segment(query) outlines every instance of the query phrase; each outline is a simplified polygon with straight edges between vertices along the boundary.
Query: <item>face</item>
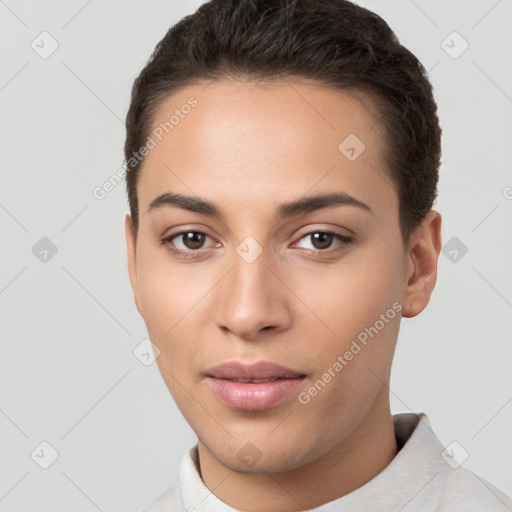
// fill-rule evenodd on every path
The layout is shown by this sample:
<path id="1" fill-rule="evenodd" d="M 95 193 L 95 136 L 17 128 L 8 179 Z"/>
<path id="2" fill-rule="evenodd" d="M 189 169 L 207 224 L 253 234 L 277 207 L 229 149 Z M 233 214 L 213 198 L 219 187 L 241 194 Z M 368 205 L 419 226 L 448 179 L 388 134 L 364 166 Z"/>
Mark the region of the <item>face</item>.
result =
<path id="1" fill-rule="evenodd" d="M 161 352 L 156 362 L 176 403 L 204 446 L 225 466 L 243 472 L 273 472 L 296 468 L 320 457 L 342 443 L 359 424 L 383 403 L 401 315 L 412 316 L 404 302 L 424 308 L 407 287 L 414 264 L 400 236 L 397 192 L 383 163 L 382 135 L 369 99 L 305 82 L 264 83 L 220 81 L 212 84 L 190 85 L 171 96 L 159 108 L 153 124 L 156 129 L 178 110 L 182 114 L 147 154 L 138 181 L 139 227 L 136 241 L 129 216 L 126 223 L 130 277 L 138 310 L 144 319 L 151 339 Z M 258 462 L 248 465 L 247 456 Z"/>

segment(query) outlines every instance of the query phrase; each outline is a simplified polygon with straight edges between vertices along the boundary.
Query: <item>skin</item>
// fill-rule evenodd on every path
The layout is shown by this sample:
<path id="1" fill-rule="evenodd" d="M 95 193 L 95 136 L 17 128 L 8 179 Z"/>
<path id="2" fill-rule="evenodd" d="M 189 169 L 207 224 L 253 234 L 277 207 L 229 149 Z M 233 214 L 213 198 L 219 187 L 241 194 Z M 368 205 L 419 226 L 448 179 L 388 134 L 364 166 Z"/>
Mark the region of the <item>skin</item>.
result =
<path id="1" fill-rule="evenodd" d="M 384 166 L 382 134 L 370 100 L 364 96 L 330 89 L 302 79 L 267 83 L 225 79 L 214 83 L 189 86 L 168 97 L 155 115 L 154 126 L 164 121 L 192 95 L 199 103 L 145 158 L 138 184 L 139 230 L 136 238 L 130 216 L 125 220 L 129 274 L 136 305 L 146 324 L 151 339 L 161 352 L 156 362 L 180 410 L 197 435 L 201 477 L 213 494 L 234 508 L 250 511 L 296 511 L 317 507 L 357 489 L 382 471 L 397 453 L 389 402 L 389 375 L 401 318 L 417 316 L 427 305 L 435 285 L 441 241 L 441 215 L 432 209 L 404 246 L 400 236 L 397 190 Z M 299 391 L 307 391 L 348 350 L 358 334 L 374 324 L 396 302 L 403 308 L 320 392 L 304 405 L 294 393 L 268 411 L 237 411 L 221 403 L 205 383 L 204 370 L 224 361 L 273 361 L 308 375 Z M 342 191 L 369 205 L 371 212 L 349 205 L 329 207 L 279 221 L 273 216 L 278 205 L 307 196 Z M 169 205 L 147 211 L 151 201 L 166 191 L 196 196 L 215 202 L 224 214 L 223 220 Z M 355 134 L 367 146 L 357 159 L 351 162 L 337 148 L 349 134 Z M 263 252 L 250 264 L 238 255 L 236 248 L 248 236 L 255 238 Z M 163 246 L 160 240 L 183 230 L 208 232 L 203 243 L 190 244 L 180 235 Z M 334 237 L 331 243 L 315 244 L 311 234 L 328 231 L 354 238 L 349 245 Z M 251 450 L 258 462 L 250 467 L 237 454 L 241 449 Z M 176 256 L 166 247 L 172 246 L 194 254 L 189 260 Z"/>

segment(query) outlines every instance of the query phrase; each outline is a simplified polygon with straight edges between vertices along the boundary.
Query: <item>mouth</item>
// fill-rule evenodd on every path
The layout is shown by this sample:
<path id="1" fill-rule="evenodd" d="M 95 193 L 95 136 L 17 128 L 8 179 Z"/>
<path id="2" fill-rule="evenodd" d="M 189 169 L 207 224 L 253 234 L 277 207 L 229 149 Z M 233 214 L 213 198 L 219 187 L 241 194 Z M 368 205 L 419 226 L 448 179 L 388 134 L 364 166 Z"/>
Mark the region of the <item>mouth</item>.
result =
<path id="1" fill-rule="evenodd" d="M 280 377 L 272 377 L 274 378 L 264 379 L 226 379 L 234 382 L 247 383 L 255 383 L 272 382 L 276 380 L 280 379 Z"/>
<path id="2" fill-rule="evenodd" d="M 302 384 L 307 375 L 275 363 L 265 362 L 250 364 L 235 361 L 221 364 L 205 372 L 206 381 L 216 397 L 225 405 L 233 409 L 252 411 L 260 411 L 268 409 L 277 405 L 296 391 Z"/>

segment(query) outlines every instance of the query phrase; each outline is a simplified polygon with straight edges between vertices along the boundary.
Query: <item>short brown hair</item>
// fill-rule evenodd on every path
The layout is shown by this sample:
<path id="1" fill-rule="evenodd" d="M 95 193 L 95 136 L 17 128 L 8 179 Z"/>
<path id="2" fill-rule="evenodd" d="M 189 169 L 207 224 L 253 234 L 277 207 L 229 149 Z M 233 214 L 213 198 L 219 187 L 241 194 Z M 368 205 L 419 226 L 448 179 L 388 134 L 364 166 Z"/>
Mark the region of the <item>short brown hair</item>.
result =
<path id="1" fill-rule="evenodd" d="M 166 98 L 178 89 L 205 80 L 213 80 L 236 76 L 259 80 L 292 77 L 307 78 L 336 89 L 367 93 L 378 108 L 384 134 L 385 162 L 399 195 L 400 227 L 404 244 L 431 208 L 437 195 L 438 172 L 441 155 L 441 133 L 436 105 L 426 70 L 415 56 L 399 42 L 393 31 L 380 16 L 347 0 L 210 0 L 202 5 L 195 13 L 187 16 L 169 29 L 134 82 L 126 122 L 126 138 L 124 150 L 127 169 L 126 179 L 130 210 L 136 233 L 138 225 L 137 179 L 143 160 L 135 161 L 130 157 L 145 144 L 157 109 Z"/>

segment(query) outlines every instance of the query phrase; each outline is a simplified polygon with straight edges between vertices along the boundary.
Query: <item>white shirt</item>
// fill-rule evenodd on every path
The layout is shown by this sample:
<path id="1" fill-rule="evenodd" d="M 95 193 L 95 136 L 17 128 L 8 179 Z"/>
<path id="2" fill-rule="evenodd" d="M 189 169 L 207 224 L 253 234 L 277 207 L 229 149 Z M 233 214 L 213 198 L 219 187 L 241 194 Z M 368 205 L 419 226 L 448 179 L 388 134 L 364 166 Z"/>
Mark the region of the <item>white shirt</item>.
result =
<path id="1" fill-rule="evenodd" d="M 386 468 L 363 486 L 342 497 L 311 510 L 317 512 L 494 512 L 512 512 L 512 499 L 495 487 L 457 463 L 451 450 L 446 450 L 432 431 L 428 417 L 423 413 L 406 413 L 393 416 L 395 431 L 399 452 Z M 140 512 L 237 512 L 214 495 L 203 483 L 196 467 L 197 445 L 187 452 L 182 460 L 178 479 L 150 506 Z"/>

